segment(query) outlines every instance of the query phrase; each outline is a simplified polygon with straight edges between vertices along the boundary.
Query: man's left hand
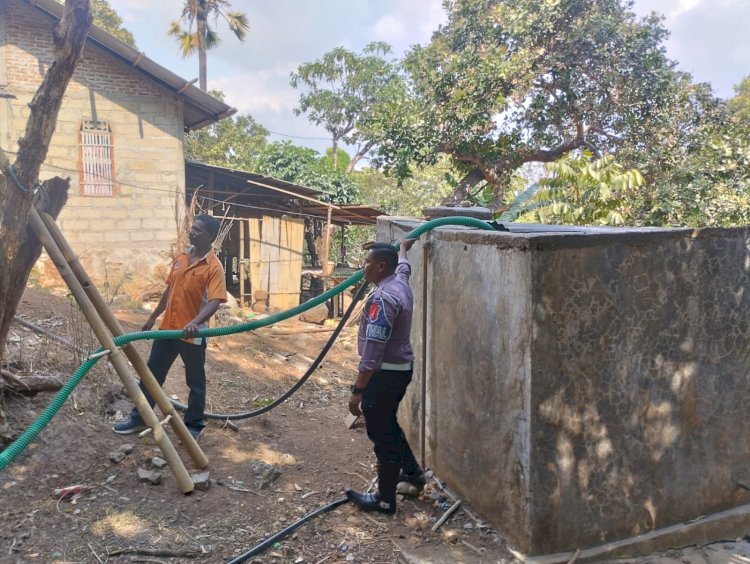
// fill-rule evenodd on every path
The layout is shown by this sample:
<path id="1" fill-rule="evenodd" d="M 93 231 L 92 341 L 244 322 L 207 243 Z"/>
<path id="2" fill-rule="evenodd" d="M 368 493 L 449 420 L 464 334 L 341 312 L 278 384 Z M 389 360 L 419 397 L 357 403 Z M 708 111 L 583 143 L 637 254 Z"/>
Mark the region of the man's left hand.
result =
<path id="1" fill-rule="evenodd" d="M 350 413 L 355 416 L 361 416 L 362 412 L 360 406 L 362 399 L 362 394 L 352 394 L 349 401 L 348 406 Z"/>
<path id="2" fill-rule="evenodd" d="M 194 338 L 197 334 L 200 328 L 198 324 L 192 321 L 187 324 L 183 330 L 184 335 L 188 338 Z"/>

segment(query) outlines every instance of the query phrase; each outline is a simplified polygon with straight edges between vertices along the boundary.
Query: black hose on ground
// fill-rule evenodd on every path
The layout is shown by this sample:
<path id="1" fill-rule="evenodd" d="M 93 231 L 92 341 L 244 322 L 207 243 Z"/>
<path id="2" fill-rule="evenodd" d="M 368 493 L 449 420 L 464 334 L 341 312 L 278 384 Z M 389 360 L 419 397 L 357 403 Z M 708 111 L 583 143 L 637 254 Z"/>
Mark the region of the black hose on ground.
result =
<path id="1" fill-rule="evenodd" d="M 270 404 L 261 408 L 248 412 L 233 414 L 219 414 L 207 412 L 203 415 L 208 419 L 227 421 L 247 419 L 261 415 L 273 409 L 285 401 L 295 393 L 309 378 L 314 372 L 320 364 L 345 326 L 355 307 L 359 300 L 363 297 L 368 283 L 363 283 L 354 296 L 351 303 L 328 341 L 306 372 L 293 387 L 280 397 Z M 185 411 L 187 406 L 174 400 L 170 400 L 173 406 L 179 410 Z"/>
<path id="2" fill-rule="evenodd" d="M 241 555 L 231 560 L 226 564 L 239 564 L 246 561 L 252 557 L 262 553 L 274 544 L 287 536 L 309 520 L 321 514 L 332 510 L 348 502 L 349 498 L 342 498 L 318 509 L 257 545 Z"/>

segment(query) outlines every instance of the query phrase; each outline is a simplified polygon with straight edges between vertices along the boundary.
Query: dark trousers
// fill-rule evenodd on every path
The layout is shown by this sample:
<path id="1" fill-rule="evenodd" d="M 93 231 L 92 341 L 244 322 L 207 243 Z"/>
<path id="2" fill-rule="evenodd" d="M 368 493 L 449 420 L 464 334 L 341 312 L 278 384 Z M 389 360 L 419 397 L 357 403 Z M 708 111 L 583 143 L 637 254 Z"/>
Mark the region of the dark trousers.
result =
<path id="1" fill-rule="evenodd" d="M 179 354 L 185 366 L 186 383 L 190 390 L 188 400 L 188 407 L 183 419 L 187 427 L 201 430 L 205 425 L 204 417 L 206 393 L 205 360 L 206 339 L 201 344 L 191 344 L 181 340 L 154 340 L 147 365 L 160 386 L 163 386 L 170 368 Z M 140 387 L 151 407 L 155 406 L 155 401 L 141 382 Z M 137 420 L 142 420 L 134 407 L 130 416 Z"/>
<path id="2" fill-rule="evenodd" d="M 395 500 L 399 471 L 403 471 L 406 475 L 413 475 L 422 472 L 397 420 L 398 407 L 412 378 L 412 371 L 399 371 L 381 370 L 373 375 L 364 391 L 361 406 L 365 420 L 367 433 L 374 446 L 374 450 L 379 466 L 379 489 L 382 499 L 388 502 Z"/>

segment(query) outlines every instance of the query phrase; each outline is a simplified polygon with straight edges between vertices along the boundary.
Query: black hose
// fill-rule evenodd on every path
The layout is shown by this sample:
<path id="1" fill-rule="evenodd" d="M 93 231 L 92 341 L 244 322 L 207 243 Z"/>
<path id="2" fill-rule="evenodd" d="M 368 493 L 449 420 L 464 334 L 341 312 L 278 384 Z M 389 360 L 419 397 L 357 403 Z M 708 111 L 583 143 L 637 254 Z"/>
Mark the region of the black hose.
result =
<path id="1" fill-rule="evenodd" d="M 321 514 L 334 509 L 348 502 L 349 498 L 344 497 L 314 511 L 286 528 L 267 539 L 241 555 L 231 560 L 226 564 L 238 564 L 244 562 L 250 558 L 263 552 L 277 542 L 283 539 L 302 525 L 313 518 Z"/>
<path id="2" fill-rule="evenodd" d="M 306 372 L 294 386 L 284 394 L 269 405 L 260 408 L 253 411 L 235 414 L 219 414 L 207 412 L 203 414 L 207 419 L 222 420 L 226 421 L 247 419 L 258 416 L 273 409 L 285 401 L 290 397 L 305 383 L 318 367 L 330 349 L 351 315 L 357 303 L 363 296 L 368 283 L 363 283 L 355 294 L 351 303 L 328 341 Z M 182 411 L 187 409 L 186 405 L 170 399 L 173 406 Z"/>

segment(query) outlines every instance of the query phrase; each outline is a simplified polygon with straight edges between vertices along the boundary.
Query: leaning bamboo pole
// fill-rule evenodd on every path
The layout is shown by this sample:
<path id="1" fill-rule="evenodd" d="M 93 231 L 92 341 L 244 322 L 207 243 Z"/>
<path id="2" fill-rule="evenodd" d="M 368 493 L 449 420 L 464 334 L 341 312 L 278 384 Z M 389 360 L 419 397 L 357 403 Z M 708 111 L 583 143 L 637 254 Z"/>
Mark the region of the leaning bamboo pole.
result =
<path id="1" fill-rule="evenodd" d="M 175 477 L 179 487 L 183 493 L 189 493 L 194 490 L 194 485 L 185 467 L 171 442 L 131 373 L 125 357 L 116 346 L 112 336 L 99 316 L 80 283 L 76 278 L 37 210 L 32 207 L 29 214 L 30 223 L 40 241 L 70 290 L 103 348 L 108 351 L 108 359 L 116 371 L 146 425 L 152 429 L 154 439 L 161 450 Z"/>
<path id="2" fill-rule="evenodd" d="M 123 350 L 146 388 L 154 399 L 165 418 L 171 415 L 169 421 L 177 436 L 198 468 L 205 468 L 208 464 L 208 459 L 190 433 L 181 418 L 146 364 L 132 343 L 123 345 Z M 67 263 L 83 288 L 92 304 L 112 335 L 115 337 L 126 334 L 119 321 L 112 312 L 104 299 L 91 280 L 76 254 L 65 238 L 62 232 L 50 215 L 42 213 L 41 217 Z"/>

